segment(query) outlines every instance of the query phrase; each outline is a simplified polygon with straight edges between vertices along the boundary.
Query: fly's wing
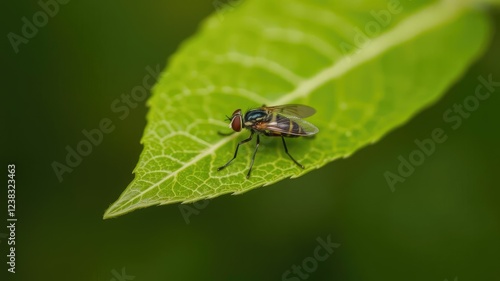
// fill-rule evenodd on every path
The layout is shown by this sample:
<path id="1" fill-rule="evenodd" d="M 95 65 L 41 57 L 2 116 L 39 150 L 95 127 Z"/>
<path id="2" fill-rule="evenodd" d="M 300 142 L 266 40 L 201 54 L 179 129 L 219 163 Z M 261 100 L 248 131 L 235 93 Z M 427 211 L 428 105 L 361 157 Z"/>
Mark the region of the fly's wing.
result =
<path id="1" fill-rule="evenodd" d="M 319 129 L 312 124 L 304 120 L 297 117 L 292 117 L 280 115 L 277 115 L 273 121 L 266 123 L 260 124 L 260 129 L 267 130 L 274 132 L 286 134 L 290 135 L 303 136 L 311 136 L 318 133 Z"/>
<path id="2" fill-rule="evenodd" d="M 272 112 L 275 113 L 284 115 L 288 117 L 294 117 L 305 118 L 313 115 L 316 111 L 315 109 L 309 106 L 298 104 L 288 104 L 286 105 L 272 106 L 266 107 L 268 106 L 264 106 L 263 108 Z"/>

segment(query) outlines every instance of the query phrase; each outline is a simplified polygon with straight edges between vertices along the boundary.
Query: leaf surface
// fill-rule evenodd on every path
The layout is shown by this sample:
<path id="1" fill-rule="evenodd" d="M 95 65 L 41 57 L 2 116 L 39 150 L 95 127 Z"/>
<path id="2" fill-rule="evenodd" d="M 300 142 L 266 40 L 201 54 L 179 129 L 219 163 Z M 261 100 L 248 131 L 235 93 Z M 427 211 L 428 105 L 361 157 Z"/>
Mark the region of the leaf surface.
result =
<path id="1" fill-rule="evenodd" d="M 196 201 L 229 193 L 237 194 L 291 177 L 297 177 L 341 157 L 346 157 L 366 145 L 375 142 L 388 132 L 406 122 L 419 111 L 436 101 L 482 52 L 489 37 L 489 19 L 484 10 L 476 9 L 474 3 L 465 1 L 367 1 L 273 0 L 248 0 L 232 11 L 222 10 L 205 21 L 200 31 L 179 48 L 156 86 L 149 102 L 148 124 L 142 139 L 144 148 L 134 172 L 136 177 L 105 213 L 104 218 L 115 217 L 136 209 L 154 205 Z M 216 170 L 232 157 L 237 142 L 249 137 L 248 131 L 225 137 L 218 136 L 217 131 L 230 131 L 224 116 L 240 108 L 244 111 L 262 105 L 279 105 L 290 103 L 306 104 L 315 108 L 318 113 L 306 119 L 320 129 L 314 139 L 287 139 L 288 151 L 307 168 L 301 170 L 285 155 L 280 138 L 262 137 L 251 178 L 245 179 L 255 145 L 253 141 L 240 147 L 238 158 L 223 171 Z"/>

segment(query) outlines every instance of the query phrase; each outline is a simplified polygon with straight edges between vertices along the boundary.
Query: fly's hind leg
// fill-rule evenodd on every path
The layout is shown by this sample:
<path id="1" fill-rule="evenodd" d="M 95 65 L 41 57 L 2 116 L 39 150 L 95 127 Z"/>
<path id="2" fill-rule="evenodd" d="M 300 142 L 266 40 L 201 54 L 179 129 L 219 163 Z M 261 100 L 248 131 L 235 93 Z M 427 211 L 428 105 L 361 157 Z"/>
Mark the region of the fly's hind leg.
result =
<path id="1" fill-rule="evenodd" d="M 288 152 L 288 148 L 287 148 L 285 140 L 283 136 L 281 136 L 283 143 L 286 154 L 288 155 L 293 162 L 301 168 L 304 169 L 305 167 L 294 159 L 290 153 Z"/>

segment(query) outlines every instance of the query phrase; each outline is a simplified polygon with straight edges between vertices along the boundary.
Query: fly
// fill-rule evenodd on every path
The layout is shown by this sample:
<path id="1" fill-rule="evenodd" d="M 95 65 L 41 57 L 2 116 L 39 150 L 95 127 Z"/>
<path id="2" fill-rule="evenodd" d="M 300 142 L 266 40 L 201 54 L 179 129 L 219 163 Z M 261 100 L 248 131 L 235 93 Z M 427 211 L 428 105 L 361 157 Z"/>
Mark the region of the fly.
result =
<path id="1" fill-rule="evenodd" d="M 281 137 L 285 152 L 296 165 L 303 169 L 303 165 L 296 161 L 288 151 L 284 137 L 314 136 L 319 130 L 314 125 L 302 119 L 313 115 L 317 111 L 313 108 L 305 105 L 295 104 L 287 104 L 289 105 L 269 106 L 264 106 L 249 110 L 243 115 L 241 109 L 236 109 L 228 120 L 230 121 L 229 127 L 234 131 L 230 133 L 239 132 L 244 128 L 250 130 L 250 135 L 248 138 L 238 142 L 233 158 L 224 165 L 218 168 L 219 171 L 227 167 L 237 156 L 239 146 L 253 139 L 254 134 L 257 134 L 256 139 L 256 146 L 253 154 L 248 172 L 246 177 L 249 178 L 251 173 L 255 158 L 260 142 L 260 135 L 272 137 Z M 222 135 L 229 135 L 227 134 L 218 133 Z"/>

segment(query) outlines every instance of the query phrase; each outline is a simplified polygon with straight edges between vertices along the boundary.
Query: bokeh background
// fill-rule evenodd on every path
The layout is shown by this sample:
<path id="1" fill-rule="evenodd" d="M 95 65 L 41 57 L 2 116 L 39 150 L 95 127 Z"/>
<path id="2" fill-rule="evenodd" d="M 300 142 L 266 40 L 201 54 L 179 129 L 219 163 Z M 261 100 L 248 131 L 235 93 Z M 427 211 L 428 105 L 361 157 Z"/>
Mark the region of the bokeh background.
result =
<path id="1" fill-rule="evenodd" d="M 142 148 L 139 142 L 145 125 L 146 105 L 142 102 L 122 121 L 109 108 L 113 101 L 139 84 L 147 73 L 144 67 L 160 65 L 162 69 L 182 41 L 194 33 L 202 20 L 215 11 L 212 1 L 147 1 L 70 1 L 25 45 L 15 54 L 5 36 L 2 42 L 2 133 L 1 142 L 3 174 L 9 163 L 16 163 L 17 212 L 16 275 L 7 274 L 5 235 L 0 236 L 1 280 L 121 280 L 114 275 L 126 272 L 128 280 L 281 280 L 283 273 L 312 255 L 318 244 L 317 237 L 328 238 L 341 245 L 309 275 L 308 280 L 500 280 L 500 196 L 498 175 L 500 166 L 500 87 L 454 132 L 441 118 L 444 112 L 474 92 L 479 75 L 493 75 L 494 80 L 500 81 L 500 34 L 495 34 L 485 55 L 469 68 L 464 77 L 455 83 L 438 103 L 422 111 L 406 125 L 393 131 L 377 143 L 297 179 L 284 181 L 237 196 L 226 195 L 212 200 L 186 220 L 178 205 L 146 208 L 112 220 L 102 220 L 103 212 L 120 194 L 133 178 L 132 172 Z M 427 138 L 436 127 L 444 128 L 449 138 L 403 183 L 397 185 L 393 193 L 385 181 L 384 172 L 397 170 L 399 154 L 405 157 L 416 148 L 413 140 Z M 108 117 L 117 127 L 60 183 L 51 168 L 52 161 L 64 162 L 67 144 L 73 147 L 83 138 L 81 131 L 97 128 L 101 119 Z M 2 10 L 2 34 L 21 31 L 22 17 L 31 18 L 40 8 L 36 1 L 10 1 Z M 496 30 L 500 27 L 499 10 L 491 12 Z M 1 211 L 5 215 L 6 199 L 2 194 Z M 2 225 L 0 235 L 8 232 Z"/>

